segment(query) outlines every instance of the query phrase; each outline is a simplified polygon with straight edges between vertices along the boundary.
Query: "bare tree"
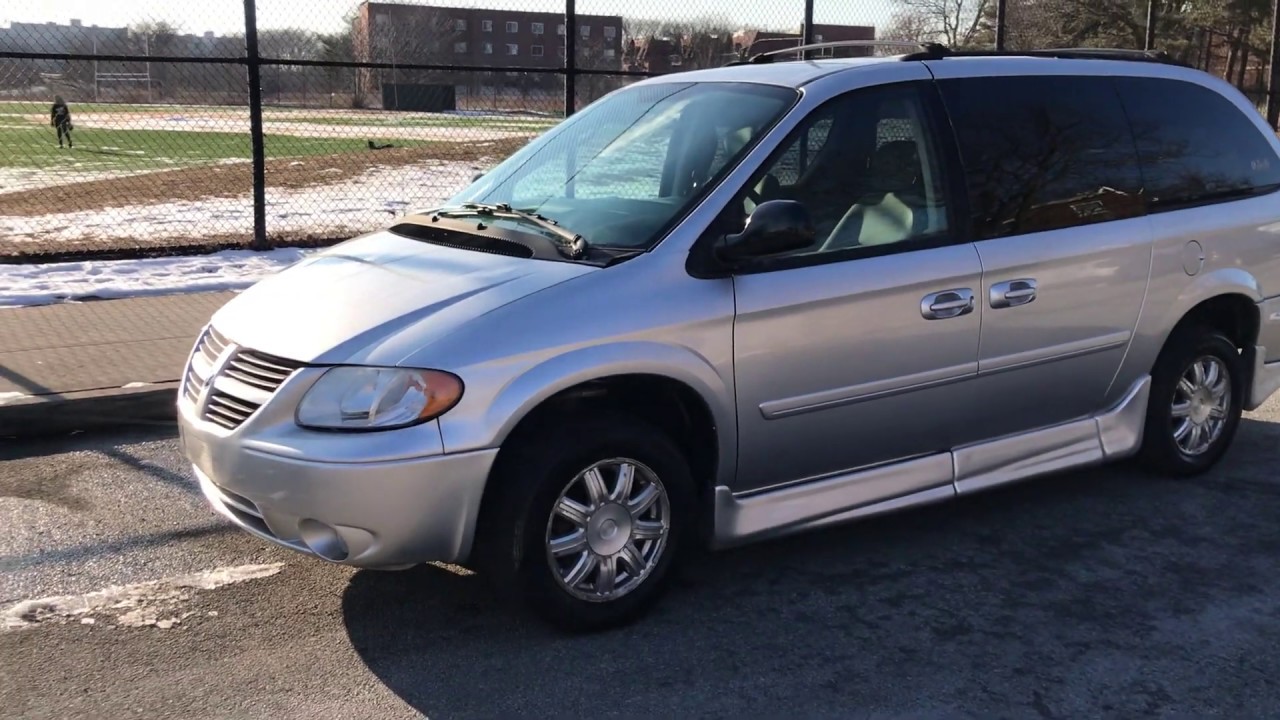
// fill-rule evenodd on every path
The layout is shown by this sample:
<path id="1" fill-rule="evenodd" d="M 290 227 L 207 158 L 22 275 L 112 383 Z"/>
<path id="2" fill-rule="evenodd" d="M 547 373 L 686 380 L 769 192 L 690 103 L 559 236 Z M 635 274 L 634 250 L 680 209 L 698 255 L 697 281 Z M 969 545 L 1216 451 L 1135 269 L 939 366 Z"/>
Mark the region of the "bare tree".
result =
<path id="1" fill-rule="evenodd" d="M 952 48 L 968 47 L 974 45 L 982 30 L 989 6 L 994 5 L 988 0 L 895 0 L 898 7 L 888 31 L 901 35 L 910 35 L 900 39 L 925 41 L 930 40 L 940 42 Z"/>

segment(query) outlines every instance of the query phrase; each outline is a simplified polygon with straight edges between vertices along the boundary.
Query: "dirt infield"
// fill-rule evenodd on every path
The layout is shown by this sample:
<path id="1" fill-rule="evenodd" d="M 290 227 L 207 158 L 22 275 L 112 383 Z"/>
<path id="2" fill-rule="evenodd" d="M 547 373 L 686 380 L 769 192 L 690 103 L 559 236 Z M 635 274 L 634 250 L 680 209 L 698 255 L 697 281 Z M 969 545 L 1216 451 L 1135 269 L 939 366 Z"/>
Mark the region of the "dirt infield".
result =
<path id="1" fill-rule="evenodd" d="M 61 185 L 0 195 L 0 215 L 24 216 L 94 210 L 112 207 L 193 200 L 211 197 L 232 197 L 250 192 L 252 188 L 252 169 L 249 162 L 187 168 Z M 430 160 L 457 161 L 478 161 L 483 158 L 505 157 L 524 145 L 524 140 L 507 139 L 483 143 L 448 143 L 416 148 L 399 148 L 296 159 L 269 159 L 266 164 L 266 183 L 270 188 L 295 188 L 324 185 L 374 168 L 410 165 Z"/>

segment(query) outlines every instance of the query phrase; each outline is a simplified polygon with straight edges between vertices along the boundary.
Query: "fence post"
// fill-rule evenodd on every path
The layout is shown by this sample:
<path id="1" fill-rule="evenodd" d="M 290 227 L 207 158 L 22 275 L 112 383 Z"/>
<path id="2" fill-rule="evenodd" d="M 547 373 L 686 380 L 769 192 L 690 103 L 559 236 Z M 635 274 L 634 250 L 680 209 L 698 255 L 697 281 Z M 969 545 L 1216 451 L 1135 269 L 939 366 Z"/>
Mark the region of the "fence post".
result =
<path id="1" fill-rule="evenodd" d="M 996 13 L 995 44 L 995 50 L 1002 53 L 1006 48 L 1007 14 L 1007 0 L 997 0 Z"/>
<path id="2" fill-rule="evenodd" d="M 1280 0 L 1273 0 L 1273 14 L 1271 47 L 1269 57 L 1269 77 L 1267 89 L 1266 116 L 1271 127 L 1276 128 L 1280 118 L 1280 98 L 1276 97 L 1280 89 L 1280 36 Z"/>
<path id="3" fill-rule="evenodd" d="M 1156 0 L 1148 0 L 1147 16 L 1145 33 L 1144 50 L 1149 51 L 1154 49 L 1155 36 L 1156 32 L 1157 11 Z"/>
<path id="4" fill-rule="evenodd" d="M 802 30 L 802 44 L 806 45 L 814 43 L 814 33 L 813 29 L 815 0 L 804 0 L 804 16 Z M 808 59 L 808 51 L 802 53 L 804 59 Z"/>
<path id="5" fill-rule="evenodd" d="M 565 0 L 565 83 L 564 113 L 566 118 L 572 115 L 576 109 L 576 0 Z"/>
<path id="6" fill-rule="evenodd" d="M 257 29 L 255 0 L 244 0 L 246 55 L 248 81 L 253 185 L 253 237 L 250 248 L 257 250 L 267 250 L 265 211 L 265 155 L 263 134 L 260 62 Z"/>

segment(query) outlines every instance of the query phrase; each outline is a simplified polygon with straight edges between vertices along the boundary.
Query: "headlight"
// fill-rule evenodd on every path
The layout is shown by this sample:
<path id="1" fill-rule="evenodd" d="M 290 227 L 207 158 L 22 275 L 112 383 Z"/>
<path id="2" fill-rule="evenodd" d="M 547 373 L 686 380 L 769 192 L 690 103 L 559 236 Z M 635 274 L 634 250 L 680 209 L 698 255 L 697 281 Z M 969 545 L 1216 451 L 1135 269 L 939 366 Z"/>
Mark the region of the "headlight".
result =
<path id="1" fill-rule="evenodd" d="M 316 429 L 353 431 L 403 428 L 431 420 L 450 410 L 461 398 L 464 386 L 459 378 L 449 373 L 434 370 L 364 367 L 336 367 L 325 372 L 303 397 L 296 412 L 296 422 L 301 426 Z"/>

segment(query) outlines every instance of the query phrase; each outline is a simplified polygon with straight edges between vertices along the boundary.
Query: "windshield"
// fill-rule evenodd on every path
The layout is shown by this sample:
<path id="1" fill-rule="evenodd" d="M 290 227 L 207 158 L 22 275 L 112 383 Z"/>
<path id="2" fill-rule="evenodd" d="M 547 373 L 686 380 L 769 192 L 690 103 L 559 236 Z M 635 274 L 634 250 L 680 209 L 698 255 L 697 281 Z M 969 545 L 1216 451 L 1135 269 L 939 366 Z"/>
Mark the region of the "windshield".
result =
<path id="1" fill-rule="evenodd" d="M 645 250 L 655 245 L 674 222 L 735 164 L 747 148 L 791 107 L 798 95 L 793 89 L 746 83 L 668 83 L 628 87 L 606 96 L 527 145 L 449 201 L 450 206 L 465 203 L 499 203 L 527 213 L 538 213 L 581 236 L 593 247 Z"/>

